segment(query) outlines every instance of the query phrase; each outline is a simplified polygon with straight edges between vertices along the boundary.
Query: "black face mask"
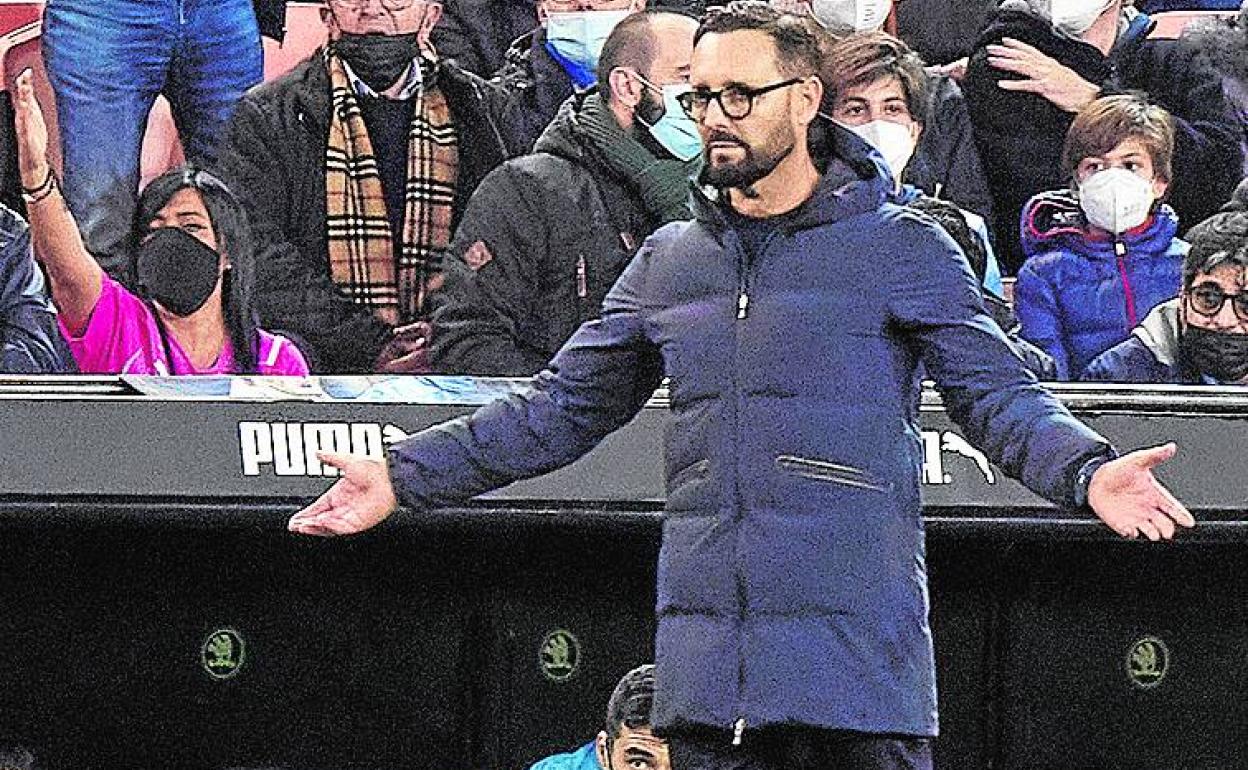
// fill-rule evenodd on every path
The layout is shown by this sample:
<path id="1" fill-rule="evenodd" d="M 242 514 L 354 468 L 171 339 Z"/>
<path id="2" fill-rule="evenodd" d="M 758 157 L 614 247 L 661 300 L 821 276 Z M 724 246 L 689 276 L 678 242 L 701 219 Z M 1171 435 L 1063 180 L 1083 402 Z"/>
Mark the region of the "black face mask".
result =
<path id="1" fill-rule="evenodd" d="M 155 229 L 137 249 L 136 268 L 139 294 L 158 303 L 173 314 L 184 317 L 190 315 L 201 308 L 211 295 L 218 282 L 220 257 L 216 251 L 182 229 L 173 226 Z"/>
<path id="2" fill-rule="evenodd" d="M 1188 323 L 1180 336 L 1180 351 L 1185 360 L 1201 373 L 1212 377 L 1223 383 L 1237 383 L 1248 375 L 1248 334 L 1221 332 L 1195 326 Z"/>
<path id="3" fill-rule="evenodd" d="M 379 93 L 391 87 L 415 60 L 419 66 L 419 41 L 416 33 L 391 35 L 342 33 L 333 45 L 337 54 L 350 65 L 352 71 L 368 86 Z"/>

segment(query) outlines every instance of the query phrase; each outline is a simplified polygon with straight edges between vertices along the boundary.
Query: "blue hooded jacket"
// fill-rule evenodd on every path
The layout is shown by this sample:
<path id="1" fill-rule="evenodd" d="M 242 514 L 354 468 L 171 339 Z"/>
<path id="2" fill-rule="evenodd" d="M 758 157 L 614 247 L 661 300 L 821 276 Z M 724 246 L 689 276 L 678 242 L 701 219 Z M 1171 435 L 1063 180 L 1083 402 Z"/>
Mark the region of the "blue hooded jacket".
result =
<path id="1" fill-rule="evenodd" d="M 1066 191 L 1037 194 L 1024 208 L 1021 227 L 1022 242 L 1027 259 L 1019 273 L 1014 293 L 1015 306 L 1021 325 L 1022 336 L 1051 355 L 1057 365 L 1059 379 L 1077 379 L 1095 356 L 1124 340 L 1154 307 L 1180 293 L 1182 262 L 1190 246 L 1176 237 L 1179 222 L 1170 206 L 1161 204 L 1147 223 L 1114 239 L 1089 233 L 1085 219 L 1073 195 Z"/>
<path id="2" fill-rule="evenodd" d="M 950 414 L 999 467 L 1048 499 L 1072 505 L 1080 467 L 1113 451 L 1034 381 L 985 310 L 965 258 L 932 220 L 887 201 L 892 185 L 877 156 L 835 126 L 832 159 L 812 196 L 792 214 L 784 216 L 753 258 L 744 250 L 736 218 L 723 204 L 695 190 L 696 221 L 666 225 L 648 239 L 605 299 L 602 317 L 581 327 L 525 392 L 487 405 L 473 415 L 419 433 L 390 449 L 391 478 L 402 503 L 420 509 L 442 505 L 570 463 L 636 415 L 667 372 L 672 419 L 665 436 L 666 506 L 657 575 L 656 696 L 651 720 L 656 731 L 691 726 L 742 730 L 781 724 L 931 737 L 938 729 L 919 485 L 918 366 L 940 384 Z"/>

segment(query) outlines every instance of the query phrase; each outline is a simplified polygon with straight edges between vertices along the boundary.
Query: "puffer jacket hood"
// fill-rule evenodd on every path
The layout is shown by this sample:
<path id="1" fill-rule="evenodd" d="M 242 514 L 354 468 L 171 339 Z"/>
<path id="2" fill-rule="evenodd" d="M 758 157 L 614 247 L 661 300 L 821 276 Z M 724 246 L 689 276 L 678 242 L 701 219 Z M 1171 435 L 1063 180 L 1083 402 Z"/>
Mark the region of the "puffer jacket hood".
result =
<path id="1" fill-rule="evenodd" d="M 1033 197 L 1024 208 L 1021 219 L 1020 234 L 1025 256 L 1030 257 L 1053 251 L 1064 251 L 1094 260 L 1115 260 L 1115 239 L 1105 234 L 1093 233 L 1088 230 L 1088 224 L 1075 195 L 1068 190 L 1044 192 Z M 1177 214 L 1168 204 L 1162 203 L 1156 206 L 1149 220 L 1139 227 L 1124 233 L 1118 238 L 1126 247 L 1128 253 L 1157 253 L 1165 251 L 1178 233 L 1179 226 Z"/>
<path id="2" fill-rule="evenodd" d="M 1082 377 L 1085 381 L 1173 384 L 1203 384 L 1203 379 L 1198 371 L 1188 363 L 1181 353 L 1180 341 L 1181 327 L 1180 319 L 1181 299 L 1176 298 L 1156 306 L 1139 326 L 1135 328 L 1129 338 L 1098 356 L 1089 364 Z"/>
<path id="3" fill-rule="evenodd" d="M 579 137 L 581 130 L 578 123 L 579 111 L 585 99 L 592 91 L 587 91 L 575 95 L 563 102 L 554 118 L 535 142 L 533 152 L 538 153 L 542 152 L 551 154 L 577 162 L 583 162 L 586 157 L 586 147 Z"/>
<path id="4" fill-rule="evenodd" d="M 829 122 L 824 140 L 831 151 L 824 163 L 823 175 L 813 194 L 799 209 L 798 214 L 786 223 L 786 230 L 793 232 L 839 221 L 861 214 L 877 210 L 884 202 L 894 200 L 893 179 L 881 155 L 866 142 L 852 132 Z M 722 231 L 730 223 L 730 206 L 719 189 L 695 185 L 692 197 L 694 217 L 715 232 Z"/>

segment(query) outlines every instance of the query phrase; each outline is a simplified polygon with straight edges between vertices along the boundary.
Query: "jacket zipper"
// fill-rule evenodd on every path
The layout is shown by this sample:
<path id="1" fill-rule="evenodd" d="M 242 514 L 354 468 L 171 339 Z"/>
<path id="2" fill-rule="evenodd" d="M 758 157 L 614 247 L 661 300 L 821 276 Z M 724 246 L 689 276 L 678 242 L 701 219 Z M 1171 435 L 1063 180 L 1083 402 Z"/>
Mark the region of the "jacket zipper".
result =
<path id="1" fill-rule="evenodd" d="M 578 255 L 576 269 L 577 291 L 578 298 L 584 299 L 588 296 L 587 277 L 587 269 L 585 255 L 582 253 Z"/>
<path id="2" fill-rule="evenodd" d="M 1136 328 L 1138 322 L 1138 318 L 1133 289 L 1129 277 L 1126 264 L 1127 253 L 1125 244 L 1120 240 L 1116 238 L 1114 244 L 1117 265 L 1124 292 L 1128 322 L 1128 330 Z"/>
<path id="3" fill-rule="evenodd" d="M 739 237 L 734 234 L 734 245 L 737 255 L 737 310 L 733 333 L 734 352 L 733 365 L 734 421 L 734 439 L 739 437 L 741 426 L 741 386 L 739 381 L 742 327 L 740 322 L 748 319 L 752 272 L 761 261 L 775 236 L 774 232 L 765 239 L 757 254 L 751 255 L 747 254 Z M 743 630 L 745 623 L 746 592 L 740 558 L 740 545 L 741 529 L 744 518 L 744 503 L 741 491 L 741 458 L 738 450 L 735 461 L 737 466 L 734 475 L 734 496 L 736 504 L 736 536 L 734 540 L 734 559 L 739 625 Z M 731 725 L 733 746 L 741 746 L 747 723 L 744 716 L 738 715 Z M 745 683 L 744 661 L 738 651 L 738 700 L 743 692 Z"/>

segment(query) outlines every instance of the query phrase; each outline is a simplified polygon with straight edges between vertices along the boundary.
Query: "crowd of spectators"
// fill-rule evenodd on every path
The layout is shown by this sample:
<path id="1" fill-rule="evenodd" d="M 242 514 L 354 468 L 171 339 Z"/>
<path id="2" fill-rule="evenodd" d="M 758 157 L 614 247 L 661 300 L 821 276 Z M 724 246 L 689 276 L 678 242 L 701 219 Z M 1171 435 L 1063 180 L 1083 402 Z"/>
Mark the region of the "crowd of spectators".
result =
<path id="1" fill-rule="evenodd" d="M 534 375 L 580 324 L 597 316 L 604 296 L 645 239 L 669 222 L 687 219 L 707 137 L 688 78 L 693 36 L 706 3 L 686 0 L 324 0 L 320 13 L 328 42 L 291 71 L 262 84 L 260 35 L 282 35 L 282 0 L 172 3 L 155 15 L 126 0 L 87 5 L 49 0 L 43 21 L 43 51 L 60 130 L 51 136 L 28 73 L 11 89 L 24 212 L 0 211 L 0 368 L 7 372 L 200 373 L 428 373 L 522 376 Z M 1240 383 L 1248 372 L 1248 305 L 1239 301 L 1247 239 L 1232 194 L 1243 200 L 1248 121 L 1248 11 L 1235 2 L 987 0 L 772 0 L 773 7 L 802 16 L 821 39 L 824 100 L 810 149 L 816 154 L 868 151 L 895 201 L 937 221 L 964 252 L 987 309 L 1041 379 Z M 157 94 L 170 98 L 188 164 L 139 189 L 138 153 L 148 113 Z M 1193 23 L 1176 39 L 1155 36 L 1153 14 L 1178 8 L 1223 11 Z M 751 103 L 759 84 L 742 83 L 716 100 L 730 120 Z M 59 140 L 64 169 L 53 169 L 48 142 Z M 888 260 L 889 243 L 882 243 L 863 259 Z"/>

